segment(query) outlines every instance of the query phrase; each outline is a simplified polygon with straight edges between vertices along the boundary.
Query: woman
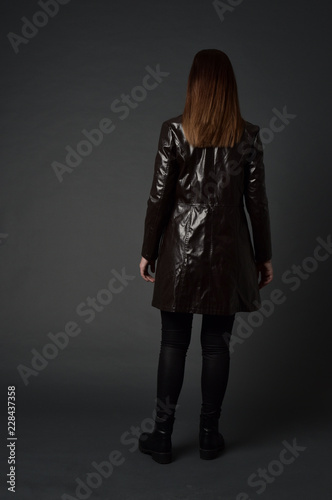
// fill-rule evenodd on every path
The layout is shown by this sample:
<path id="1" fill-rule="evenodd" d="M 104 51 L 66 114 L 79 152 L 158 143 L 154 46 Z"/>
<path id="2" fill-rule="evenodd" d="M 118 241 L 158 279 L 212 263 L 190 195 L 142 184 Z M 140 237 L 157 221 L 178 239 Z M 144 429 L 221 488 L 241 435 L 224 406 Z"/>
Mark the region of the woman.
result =
<path id="1" fill-rule="evenodd" d="M 185 107 L 182 115 L 167 120 L 162 124 L 149 199 L 147 203 L 140 267 L 140 273 L 143 279 L 154 284 L 152 305 L 161 310 L 162 334 L 157 379 L 157 404 L 154 431 L 141 434 L 139 441 L 140 450 L 151 455 L 158 463 L 169 463 L 172 459 L 172 434 L 176 407 L 183 381 L 186 355 L 190 343 L 193 313 L 202 314 L 201 334 L 202 358 L 201 386 L 202 400 L 199 429 L 200 458 L 214 459 L 226 444 L 218 428 L 220 414 L 229 374 L 229 343 L 236 312 L 248 312 L 258 310 L 261 304 L 259 289 L 271 282 L 273 277 L 269 210 L 266 192 L 262 145 L 259 134 L 259 127 L 243 119 L 240 113 L 236 80 L 230 60 L 224 52 L 214 49 L 202 50 L 195 55 L 189 75 Z M 250 219 L 253 241 L 252 246 L 244 203 Z M 149 266 L 154 275 L 149 275 Z"/>

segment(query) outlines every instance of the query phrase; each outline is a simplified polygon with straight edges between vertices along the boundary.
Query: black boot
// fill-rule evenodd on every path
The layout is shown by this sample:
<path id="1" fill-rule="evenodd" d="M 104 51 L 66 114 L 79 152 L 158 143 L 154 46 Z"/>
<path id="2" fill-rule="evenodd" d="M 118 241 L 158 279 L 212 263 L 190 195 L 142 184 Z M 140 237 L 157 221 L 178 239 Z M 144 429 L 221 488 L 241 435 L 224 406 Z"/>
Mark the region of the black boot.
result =
<path id="1" fill-rule="evenodd" d="M 173 426 L 175 418 L 174 414 L 169 415 L 164 415 L 161 417 L 156 417 L 155 422 L 154 430 L 148 433 L 143 431 L 139 438 L 139 448 L 142 453 L 150 454 L 155 461 L 161 464 L 167 464 L 172 462 L 172 446 L 171 437 L 173 430 Z"/>
<path id="2" fill-rule="evenodd" d="M 225 446 L 224 439 L 222 435 L 218 430 L 218 425 L 221 411 L 214 411 L 216 412 L 204 413 L 201 412 L 200 419 L 199 437 L 199 441 L 200 459 L 213 459 L 217 457 L 219 453 L 223 451 Z"/>

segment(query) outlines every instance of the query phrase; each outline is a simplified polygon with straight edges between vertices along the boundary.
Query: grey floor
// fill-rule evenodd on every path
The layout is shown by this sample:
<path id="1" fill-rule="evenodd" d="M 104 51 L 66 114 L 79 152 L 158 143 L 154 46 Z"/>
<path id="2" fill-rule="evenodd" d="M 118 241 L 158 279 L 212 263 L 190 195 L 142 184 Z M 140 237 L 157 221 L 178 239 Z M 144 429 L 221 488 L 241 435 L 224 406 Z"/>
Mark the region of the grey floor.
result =
<path id="1" fill-rule="evenodd" d="M 137 449 L 137 438 L 133 433 L 145 430 L 144 425 L 152 416 L 151 394 L 143 394 L 129 386 L 112 392 L 101 389 L 97 393 L 87 386 L 79 393 L 75 388 L 70 395 L 70 381 L 67 387 L 51 391 L 49 387 L 30 398 L 27 391 L 21 398 L 21 416 L 17 421 L 18 432 L 17 457 L 17 491 L 15 496 L 5 491 L 1 498 L 16 498 L 20 500 L 70 500 L 81 498 L 112 500 L 139 499 L 156 500 L 179 499 L 200 499 L 251 500 L 257 498 L 274 500 L 299 498 L 303 500 L 327 500 L 331 498 L 330 458 L 331 444 L 330 418 L 323 407 L 307 408 L 286 400 L 273 405 L 264 398 L 254 402 L 249 400 L 241 402 L 230 396 L 226 397 L 220 427 L 224 435 L 227 448 L 217 459 L 209 461 L 200 460 L 198 449 L 198 429 L 199 395 L 192 397 L 194 389 L 187 384 L 181 396 L 173 433 L 173 463 L 165 465 L 158 464 Z M 117 459 L 123 463 L 114 467 L 108 478 L 94 475 L 89 478 L 98 483 L 90 490 L 75 492 L 78 477 L 86 484 L 88 473 L 96 472 L 92 464 L 108 460 L 114 450 L 118 451 Z M 290 451 L 282 455 L 289 463 L 282 465 L 278 459 L 287 442 L 291 446 L 295 441 L 301 449 L 293 459 Z M 267 479 L 258 476 L 260 470 L 266 469 Z M 61 394 L 67 391 L 68 395 L 62 399 Z"/>

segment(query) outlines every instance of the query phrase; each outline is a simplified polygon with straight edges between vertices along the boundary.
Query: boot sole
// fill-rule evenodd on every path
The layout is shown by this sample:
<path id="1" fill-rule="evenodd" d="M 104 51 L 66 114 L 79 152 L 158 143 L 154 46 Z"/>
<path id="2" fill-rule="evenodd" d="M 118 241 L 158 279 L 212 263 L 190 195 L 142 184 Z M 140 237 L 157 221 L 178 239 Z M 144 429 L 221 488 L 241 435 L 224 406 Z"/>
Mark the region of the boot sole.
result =
<path id="1" fill-rule="evenodd" d="M 147 454 L 151 455 L 153 460 L 160 464 L 167 464 L 172 462 L 172 452 L 166 452 L 164 453 L 156 452 L 152 450 L 145 448 L 139 442 L 139 448 L 141 452 Z"/>
<path id="2" fill-rule="evenodd" d="M 205 460 L 209 460 L 217 458 L 221 452 L 222 453 L 224 451 L 224 447 L 221 448 L 212 450 L 205 450 L 200 448 L 199 450 L 200 454 L 200 458 Z"/>

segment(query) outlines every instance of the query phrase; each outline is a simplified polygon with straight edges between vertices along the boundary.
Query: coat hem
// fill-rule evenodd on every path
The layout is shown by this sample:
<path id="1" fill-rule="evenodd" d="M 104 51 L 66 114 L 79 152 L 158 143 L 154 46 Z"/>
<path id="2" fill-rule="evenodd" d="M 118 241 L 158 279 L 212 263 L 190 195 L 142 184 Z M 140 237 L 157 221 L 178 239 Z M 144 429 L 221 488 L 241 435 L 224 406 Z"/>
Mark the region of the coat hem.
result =
<path id="1" fill-rule="evenodd" d="M 228 310 L 214 308 L 196 307 L 180 307 L 165 305 L 152 301 L 151 306 L 161 310 L 172 312 L 181 312 L 199 314 L 213 314 L 226 315 L 230 315 L 234 314 L 238 312 L 253 312 L 259 310 L 259 307 L 247 308 L 245 306 L 241 307 L 237 307 L 236 310 L 231 310 L 231 312 Z"/>

